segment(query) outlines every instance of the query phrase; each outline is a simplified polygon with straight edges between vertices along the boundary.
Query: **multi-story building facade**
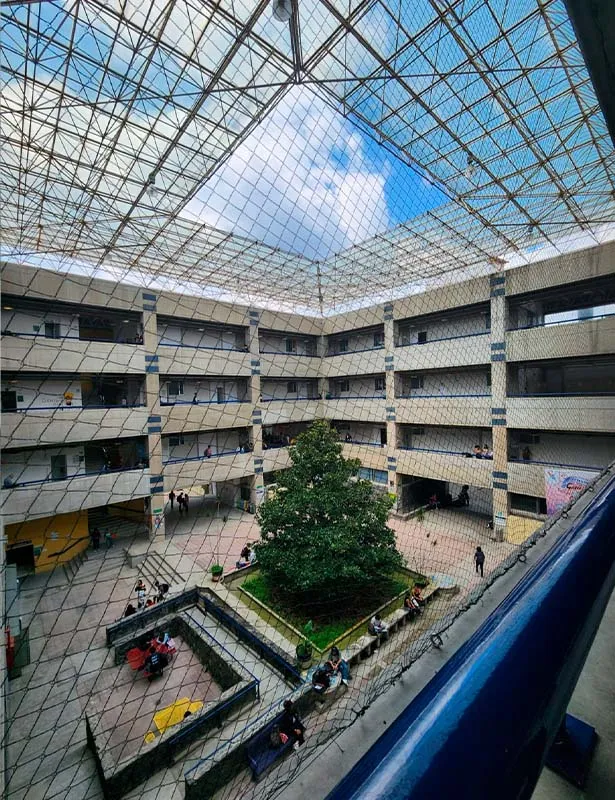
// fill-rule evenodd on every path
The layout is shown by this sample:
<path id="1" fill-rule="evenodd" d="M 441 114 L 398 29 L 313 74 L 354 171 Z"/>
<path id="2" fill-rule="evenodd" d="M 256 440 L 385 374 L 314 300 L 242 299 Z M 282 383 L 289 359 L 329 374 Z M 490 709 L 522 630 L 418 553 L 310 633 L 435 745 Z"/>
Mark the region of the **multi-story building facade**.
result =
<path id="1" fill-rule="evenodd" d="M 544 514 L 544 467 L 563 465 L 598 470 L 615 459 L 615 245 L 609 244 L 343 314 L 315 317 L 271 311 L 6 264 L 3 269 L 2 334 L 2 510 L 9 546 L 25 540 L 34 542 L 38 568 L 49 567 L 87 546 L 88 514 L 111 505 L 145 515 L 152 536 L 164 536 L 164 500 L 171 490 L 205 487 L 226 502 L 258 504 L 273 473 L 289 465 L 288 441 L 314 419 L 327 418 L 339 429 L 346 455 L 361 459 L 364 475 L 396 495 L 399 512 L 411 510 L 433 492 L 451 495 L 468 484 L 475 507 L 492 517 L 496 536 L 504 536 L 509 512 Z M 493 458 L 469 458 L 478 443 Z"/>

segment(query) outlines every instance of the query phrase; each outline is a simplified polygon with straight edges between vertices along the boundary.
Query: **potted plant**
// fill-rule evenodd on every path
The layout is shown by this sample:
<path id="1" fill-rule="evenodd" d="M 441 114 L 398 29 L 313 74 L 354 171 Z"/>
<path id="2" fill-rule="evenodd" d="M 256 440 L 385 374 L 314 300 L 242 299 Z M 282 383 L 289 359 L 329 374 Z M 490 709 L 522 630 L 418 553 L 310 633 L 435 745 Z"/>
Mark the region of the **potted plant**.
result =
<path id="1" fill-rule="evenodd" d="M 303 630 L 305 637 L 296 647 L 296 652 L 297 664 L 300 670 L 303 671 L 307 670 L 311 666 L 312 660 L 313 646 L 307 637 L 312 632 L 313 628 L 312 622 L 310 621 L 304 626 Z"/>
<path id="2" fill-rule="evenodd" d="M 212 565 L 211 569 L 211 573 L 213 582 L 218 582 L 221 578 L 223 574 L 223 566 L 216 564 Z"/>

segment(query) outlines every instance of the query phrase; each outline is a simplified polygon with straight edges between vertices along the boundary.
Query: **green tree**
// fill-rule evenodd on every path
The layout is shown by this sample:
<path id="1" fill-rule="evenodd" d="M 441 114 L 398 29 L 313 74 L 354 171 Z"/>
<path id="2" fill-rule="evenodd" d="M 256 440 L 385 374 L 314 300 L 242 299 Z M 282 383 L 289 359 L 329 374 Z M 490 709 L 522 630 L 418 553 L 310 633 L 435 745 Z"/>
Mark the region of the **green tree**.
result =
<path id="1" fill-rule="evenodd" d="M 363 593 L 374 595 L 374 587 L 388 581 L 393 572 L 404 563 L 396 547 L 394 532 L 386 524 L 393 500 L 389 494 L 376 494 L 371 483 L 358 477 L 360 460 L 343 458 L 337 432 L 325 421 L 317 421 L 297 438 L 297 444 L 289 449 L 293 467 L 277 475 L 276 494 L 261 505 L 257 515 L 261 530 L 261 541 L 255 546 L 261 572 L 272 591 L 290 601 L 325 611 L 343 602 L 345 607 Z"/>

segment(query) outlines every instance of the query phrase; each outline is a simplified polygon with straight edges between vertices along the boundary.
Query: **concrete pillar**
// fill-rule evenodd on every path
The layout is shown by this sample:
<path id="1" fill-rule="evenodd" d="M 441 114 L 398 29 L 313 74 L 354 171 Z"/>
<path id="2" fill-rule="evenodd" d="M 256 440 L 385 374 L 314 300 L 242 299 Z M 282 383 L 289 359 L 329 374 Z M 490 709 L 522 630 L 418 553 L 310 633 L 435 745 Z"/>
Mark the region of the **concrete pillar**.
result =
<path id="1" fill-rule="evenodd" d="M 492 473 L 494 538 L 500 542 L 505 535 L 508 512 L 508 441 L 506 417 L 507 382 L 506 341 L 507 319 L 506 288 L 506 274 L 503 272 L 490 276 L 491 314 L 491 392 L 493 467 Z"/>
<path id="2" fill-rule="evenodd" d="M 322 335 L 318 337 L 317 352 L 320 359 L 318 383 L 318 394 L 320 399 L 319 404 L 319 416 L 323 418 L 326 417 L 326 407 L 325 402 L 326 396 L 329 390 L 329 383 L 328 378 L 323 376 L 326 374 L 326 356 L 328 344 L 326 335 Z"/>
<path id="3" fill-rule="evenodd" d="M 396 496 L 395 506 L 393 510 L 397 511 L 399 507 L 397 464 L 396 450 L 397 446 L 397 431 L 395 397 L 395 368 L 394 329 L 394 307 L 392 303 L 388 303 L 383 306 L 384 338 L 385 343 L 384 352 L 384 362 L 386 393 L 387 456 L 388 480 L 388 491 Z"/>
<path id="4" fill-rule="evenodd" d="M 252 408 L 252 418 L 251 439 L 253 446 L 253 464 L 254 474 L 251 478 L 250 499 L 256 508 L 264 498 L 264 491 L 262 445 L 262 413 L 260 363 L 259 325 L 260 317 L 259 310 L 251 309 L 249 313 L 248 346 L 250 355 L 251 373 L 249 389 Z"/>
<path id="5" fill-rule="evenodd" d="M 145 506 L 144 514 L 151 538 L 164 539 L 165 529 L 164 509 L 165 499 L 162 453 L 160 396 L 160 385 L 157 349 L 158 343 L 156 304 L 156 295 L 149 292 L 143 292 L 143 339 L 145 351 L 145 400 L 148 412 L 148 425 L 147 429 L 151 495 Z"/>

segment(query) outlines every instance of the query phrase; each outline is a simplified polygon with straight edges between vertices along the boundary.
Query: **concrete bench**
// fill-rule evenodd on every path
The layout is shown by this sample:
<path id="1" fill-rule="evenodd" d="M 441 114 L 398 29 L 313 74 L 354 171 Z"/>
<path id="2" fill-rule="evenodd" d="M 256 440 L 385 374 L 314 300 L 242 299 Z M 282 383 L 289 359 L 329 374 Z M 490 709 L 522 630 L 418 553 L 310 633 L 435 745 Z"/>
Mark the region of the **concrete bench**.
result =
<path id="1" fill-rule="evenodd" d="M 246 743 L 246 754 L 252 773 L 253 780 L 256 782 L 265 771 L 276 761 L 292 748 L 293 742 L 292 737 L 284 744 L 280 743 L 278 747 L 273 747 L 271 743 L 271 734 L 279 725 L 283 715 L 279 715 L 272 720 L 253 737 Z"/>

